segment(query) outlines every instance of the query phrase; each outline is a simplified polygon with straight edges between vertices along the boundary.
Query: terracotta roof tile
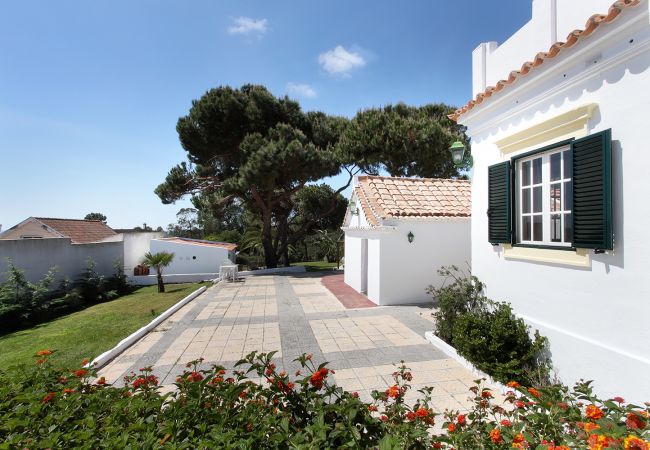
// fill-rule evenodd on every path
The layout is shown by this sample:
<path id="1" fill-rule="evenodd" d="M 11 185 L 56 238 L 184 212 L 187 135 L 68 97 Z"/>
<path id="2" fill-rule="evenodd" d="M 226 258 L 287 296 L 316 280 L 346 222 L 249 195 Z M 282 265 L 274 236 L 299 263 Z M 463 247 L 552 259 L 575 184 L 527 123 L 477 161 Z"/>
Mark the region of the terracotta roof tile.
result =
<path id="1" fill-rule="evenodd" d="M 193 239 L 177 237 L 173 237 L 171 238 L 161 238 L 161 240 L 169 242 L 173 242 L 182 244 L 191 245 L 223 248 L 229 250 L 229 251 L 237 249 L 237 244 L 231 243 L 212 241 Z"/>
<path id="2" fill-rule="evenodd" d="M 641 0 L 620 0 L 613 3 L 606 14 L 594 14 L 587 21 L 584 29 L 574 30 L 569 34 L 564 42 L 560 41 L 553 44 L 547 52 L 541 52 L 536 55 L 532 61 L 528 61 L 523 64 L 520 69 L 511 71 L 507 79 L 503 79 L 497 82 L 495 86 L 488 87 L 465 105 L 448 116 L 451 120 L 456 121 L 464 114 L 524 76 L 528 74 L 532 68 L 541 66 L 545 61 L 554 58 L 563 50 L 573 47 L 577 42 L 590 35 L 602 24 L 614 21 L 624 9 L 631 7 L 637 6 Z"/>
<path id="3" fill-rule="evenodd" d="M 372 176 L 360 176 L 358 180 L 360 184 L 354 189 L 368 222 L 373 226 L 377 226 L 382 219 L 406 217 L 421 218 L 444 217 L 471 217 L 471 183 L 466 180 L 416 178 L 403 178 Z"/>
<path id="4" fill-rule="evenodd" d="M 35 219 L 58 232 L 62 235 L 71 239 L 72 243 L 78 244 L 96 242 L 117 235 L 117 233 L 109 227 L 104 222 L 98 221 L 71 219 L 43 218 L 36 217 Z"/>

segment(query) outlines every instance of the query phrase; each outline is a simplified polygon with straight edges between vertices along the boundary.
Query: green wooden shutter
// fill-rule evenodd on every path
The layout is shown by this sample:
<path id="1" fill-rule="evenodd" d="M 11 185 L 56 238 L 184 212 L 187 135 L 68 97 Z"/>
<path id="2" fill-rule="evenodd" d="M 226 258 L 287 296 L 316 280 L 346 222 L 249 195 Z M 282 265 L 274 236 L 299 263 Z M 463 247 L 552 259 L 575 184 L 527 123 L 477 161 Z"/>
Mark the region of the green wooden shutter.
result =
<path id="1" fill-rule="evenodd" d="M 612 182 L 611 155 L 611 129 L 603 131 L 572 142 L 573 155 L 573 207 L 574 235 L 573 246 L 577 248 L 589 248 L 605 250 L 613 250 L 612 217 L 612 199 L 611 186 Z"/>
<path id="2" fill-rule="evenodd" d="M 489 197 L 488 204 L 488 229 L 489 242 L 493 244 L 506 243 L 511 243 L 511 213 L 510 162 L 508 161 L 488 167 L 488 177 L 489 181 L 488 192 Z"/>

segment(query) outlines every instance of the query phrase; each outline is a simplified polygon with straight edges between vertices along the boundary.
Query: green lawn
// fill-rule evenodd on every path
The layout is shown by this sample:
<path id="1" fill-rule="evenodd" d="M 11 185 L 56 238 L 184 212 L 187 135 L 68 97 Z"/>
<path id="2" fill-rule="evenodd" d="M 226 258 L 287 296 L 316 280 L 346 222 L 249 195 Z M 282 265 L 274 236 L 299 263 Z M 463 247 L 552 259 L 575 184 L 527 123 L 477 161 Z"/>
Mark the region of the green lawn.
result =
<path id="1" fill-rule="evenodd" d="M 68 367 L 77 367 L 84 358 L 93 358 L 111 348 L 126 336 L 148 323 L 156 316 L 201 286 L 200 283 L 187 284 L 167 285 L 165 294 L 157 294 L 157 286 L 141 287 L 131 294 L 124 296 L 112 301 L 96 305 L 83 310 L 28 329 L 0 336 L 0 367 L 4 369 L 13 368 L 26 363 L 32 363 L 35 352 L 42 349 L 57 349 L 52 361 Z"/>
<path id="2" fill-rule="evenodd" d="M 308 272 L 323 271 L 336 270 L 337 266 L 336 262 L 314 261 L 308 262 L 301 262 L 291 263 L 291 266 L 305 266 Z"/>

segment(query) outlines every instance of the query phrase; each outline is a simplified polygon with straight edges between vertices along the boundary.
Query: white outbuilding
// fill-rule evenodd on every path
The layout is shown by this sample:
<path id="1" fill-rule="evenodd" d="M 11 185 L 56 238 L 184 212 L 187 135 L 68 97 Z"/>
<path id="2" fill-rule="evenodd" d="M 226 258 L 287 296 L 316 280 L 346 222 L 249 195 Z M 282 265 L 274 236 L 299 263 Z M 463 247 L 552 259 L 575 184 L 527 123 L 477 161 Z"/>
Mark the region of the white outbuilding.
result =
<path id="1" fill-rule="evenodd" d="M 174 237 L 170 238 L 151 239 L 150 244 L 150 249 L 151 253 L 166 252 L 175 254 L 172 262 L 164 271 L 169 274 L 208 274 L 216 276 L 219 272 L 220 266 L 224 264 L 229 260 L 235 262 L 235 254 L 236 244 L 184 238 Z"/>
<path id="2" fill-rule="evenodd" d="M 470 267 L 470 231 L 471 201 L 470 182 L 465 180 L 441 179 L 422 179 L 369 176 L 359 176 L 355 180 L 349 207 L 342 228 L 345 233 L 345 256 L 344 279 L 347 284 L 379 305 L 392 305 L 430 302 L 431 298 L 424 290 L 430 285 L 439 286 L 443 281 L 436 271 L 442 266 L 455 265 L 469 273 Z"/>

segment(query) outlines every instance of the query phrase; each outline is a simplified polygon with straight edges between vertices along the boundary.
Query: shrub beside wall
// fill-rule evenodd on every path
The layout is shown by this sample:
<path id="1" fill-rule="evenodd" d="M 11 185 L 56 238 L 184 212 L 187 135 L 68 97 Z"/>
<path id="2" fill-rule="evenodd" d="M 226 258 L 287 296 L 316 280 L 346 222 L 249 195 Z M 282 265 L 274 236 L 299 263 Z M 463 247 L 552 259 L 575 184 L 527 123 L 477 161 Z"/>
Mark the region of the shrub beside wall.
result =
<path id="1" fill-rule="evenodd" d="M 105 277 L 96 272 L 94 262 L 88 261 L 87 267 L 76 281 L 63 280 L 58 287 L 53 287 L 57 268 L 52 268 L 39 282 L 33 283 L 28 281 L 21 270 L 17 268 L 9 261 L 6 281 L 0 283 L 0 330 L 9 331 L 27 327 L 50 320 L 61 315 L 101 302 L 114 299 L 131 291 L 122 267 L 118 262 L 115 266 L 115 273 L 109 277 Z"/>
<path id="2" fill-rule="evenodd" d="M 513 380 L 530 385 L 546 384 L 552 367 L 547 355 L 548 341 L 537 332 L 531 338 L 531 330 L 522 319 L 515 316 L 509 304 L 490 300 L 483 293 L 484 285 L 476 276 L 464 276 L 455 266 L 441 268 L 438 273 L 446 278 L 447 282 L 441 289 L 430 286 L 427 290 L 434 298 L 438 308 L 434 314 L 436 321 L 436 335 L 455 348 L 463 356 L 481 370 L 504 383 Z"/>

